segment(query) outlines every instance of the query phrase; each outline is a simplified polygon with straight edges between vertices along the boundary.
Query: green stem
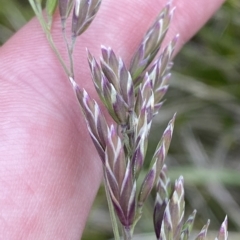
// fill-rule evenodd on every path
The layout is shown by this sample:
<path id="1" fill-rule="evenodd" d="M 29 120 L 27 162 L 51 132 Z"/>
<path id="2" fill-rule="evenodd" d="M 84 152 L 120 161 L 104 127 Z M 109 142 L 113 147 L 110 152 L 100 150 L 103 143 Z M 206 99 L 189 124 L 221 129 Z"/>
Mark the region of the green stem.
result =
<path id="1" fill-rule="evenodd" d="M 56 55 L 60 62 L 64 70 L 68 77 L 70 77 L 74 78 L 73 74 L 71 72 L 65 64 L 65 63 L 59 52 L 55 46 L 54 42 L 53 42 L 51 34 L 48 32 L 47 31 L 46 35 L 50 45 Z"/>
<path id="2" fill-rule="evenodd" d="M 131 240 L 132 238 L 132 232 L 130 227 L 127 227 L 123 226 L 123 236 L 124 240 Z"/>
<path id="3" fill-rule="evenodd" d="M 116 240 L 120 240 L 120 236 L 119 234 L 117 221 L 113 205 L 111 199 L 109 191 L 107 187 L 106 173 L 104 168 L 103 170 L 104 172 L 104 185 L 107 199 L 108 205 L 110 216 L 111 221 L 113 230 L 114 238 Z"/>
<path id="4" fill-rule="evenodd" d="M 64 70 L 68 77 L 73 77 L 71 73 L 65 63 L 58 50 L 55 45 L 53 41 L 52 36 L 50 32 L 50 30 L 42 14 L 42 10 L 41 5 L 39 2 L 35 2 L 34 0 L 29 0 L 30 3 L 33 10 L 34 10 L 35 14 L 37 17 L 45 33 L 50 46 L 59 60 Z"/>
<path id="5" fill-rule="evenodd" d="M 70 59 L 70 63 L 72 71 L 73 71 L 73 65 L 74 67 L 73 62 L 73 57 L 72 56 L 76 41 L 76 38 L 72 38 L 71 46 L 69 48 L 69 50 L 68 50 L 71 57 Z"/>
<path id="6" fill-rule="evenodd" d="M 142 207 L 137 207 L 137 211 L 136 212 L 134 221 L 132 225 L 131 230 L 133 231 L 138 221 L 141 219 L 142 215 Z"/>
<path id="7" fill-rule="evenodd" d="M 73 55 L 73 50 L 75 43 L 75 41 L 72 41 L 71 47 L 69 44 L 66 33 L 65 28 L 65 23 L 66 25 L 65 21 L 63 24 L 62 22 L 62 31 L 64 39 L 64 40 L 66 44 L 68 55 L 70 66 L 70 72 L 73 79 L 74 77 L 74 70 Z"/>

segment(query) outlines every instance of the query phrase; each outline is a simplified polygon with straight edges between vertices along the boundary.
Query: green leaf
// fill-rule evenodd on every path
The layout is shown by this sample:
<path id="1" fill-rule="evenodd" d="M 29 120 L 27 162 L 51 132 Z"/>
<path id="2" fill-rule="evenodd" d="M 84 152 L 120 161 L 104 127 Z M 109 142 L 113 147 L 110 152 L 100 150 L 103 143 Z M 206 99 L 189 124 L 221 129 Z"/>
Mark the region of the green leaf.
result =
<path id="1" fill-rule="evenodd" d="M 46 5 L 46 10 L 49 17 L 53 17 L 51 16 L 53 15 L 55 11 L 57 6 L 57 2 L 59 1 L 55 0 L 47 0 Z"/>

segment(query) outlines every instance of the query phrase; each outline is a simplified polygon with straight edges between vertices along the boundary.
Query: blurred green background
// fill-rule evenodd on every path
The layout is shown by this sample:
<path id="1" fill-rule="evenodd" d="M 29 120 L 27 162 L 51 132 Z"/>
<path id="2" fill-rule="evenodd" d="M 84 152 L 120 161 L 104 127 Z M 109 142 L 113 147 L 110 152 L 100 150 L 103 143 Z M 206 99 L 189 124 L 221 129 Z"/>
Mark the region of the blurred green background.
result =
<path id="1" fill-rule="evenodd" d="M 169 154 L 166 162 L 169 169 L 169 174 L 173 182 L 179 175 L 183 175 L 185 179 L 186 198 L 187 208 L 185 212 L 189 213 L 194 209 L 198 210 L 195 228 L 200 229 L 207 220 L 211 219 L 210 229 L 218 229 L 226 214 L 229 218 L 229 231 L 240 231 L 240 0 L 229 0 L 222 7 L 196 36 L 185 46 L 175 59 L 174 71 L 169 90 L 166 96 L 167 100 L 155 120 L 151 135 L 148 154 L 151 155 L 168 121 L 176 111 L 177 113 L 174 135 Z M 0 41 L 1 45 L 34 15 L 27 0 L 0 0 Z M 82 240 L 107 239 L 112 237 L 111 226 L 106 203 L 104 188 L 100 189 L 92 210 L 83 236 Z M 147 202 L 142 219 L 136 228 L 136 232 L 152 232 L 152 210 L 154 202 L 153 197 Z"/>

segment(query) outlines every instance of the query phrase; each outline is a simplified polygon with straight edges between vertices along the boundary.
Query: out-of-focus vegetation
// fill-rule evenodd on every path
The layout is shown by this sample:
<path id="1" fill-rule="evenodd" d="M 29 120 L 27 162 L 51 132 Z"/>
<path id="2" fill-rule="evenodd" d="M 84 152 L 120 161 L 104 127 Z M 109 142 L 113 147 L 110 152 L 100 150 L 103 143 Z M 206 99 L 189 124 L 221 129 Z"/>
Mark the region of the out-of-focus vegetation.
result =
<path id="1" fill-rule="evenodd" d="M 240 231 L 240 91 L 240 0 L 229 0 L 224 5 L 198 34 L 187 44 L 175 59 L 175 66 L 169 92 L 166 96 L 167 100 L 155 121 L 150 141 L 150 148 L 148 155 L 152 154 L 167 122 L 176 111 L 177 117 L 173 139 L 167 161 L 170 175 L 173 181 L 180 175 L 184 175 L 185 183 L 187 208 L 186 212 L 190 213 L 194 208 L 198 210 L 195 228 L 201 228 L 207 219 L 211 219 L 210 229 L 218 229 L 226 213 L 229 218 L 229 231 Z M 30 19 L 33 14 L 27 0 L 0 0 L 0 43 L 2 44 L 16 31 Z M 82 239 L 107 239 L 112 237 L 110 222 L 103 188 L 100 188 L 99 193 L 92 210 Z M 152 221 L 152 214 L 153 198 L 148 201 L 144 211 L 143 218 L 137 228 L 136 232 L 153 232 Z"/>
<path id="2" fill-rule="evenodd" d="M 33 13 L 28 2 L 28 0 L 0 0 L 0 45 L 2 45 L 5 41 L 28 21 L 33 15 Z"/>

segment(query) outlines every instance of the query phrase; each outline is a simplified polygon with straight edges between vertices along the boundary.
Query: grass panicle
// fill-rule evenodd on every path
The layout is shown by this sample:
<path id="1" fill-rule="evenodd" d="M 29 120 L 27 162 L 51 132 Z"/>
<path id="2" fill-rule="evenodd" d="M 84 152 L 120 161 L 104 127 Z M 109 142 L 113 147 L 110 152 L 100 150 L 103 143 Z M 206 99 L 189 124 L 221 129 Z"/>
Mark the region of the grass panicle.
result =
<path id="1" fill-rule="evenodd" d="M 124 240 L 132 240 L 135 225 L 141 217 L 144 205 L 152 190 L 156 188 L 156 195 L 153 213 L 153 221 L 156 239 L 187 240 L 193 227 L 196 211 L 192 213 L 184 224 L 184 212 L 185 208 L 183 179 L 182 175 L 176 182 L 172 193 L 170 180 L 167 175 L 167 169 L 165 161 L 172 138 L 176 114 L 172 117 L 162 135 L 153 155 L 145 175 L 141 177 L 148 147 L 149 134 L 153 120 L 163 104 L 163 98 L 168 89 L 171 75 L 170 71 L 173 65 L 172 60 L 178 38 L 177 34 L 165 48 L 161 50 L 161 45 L 168 31 L 173 13 L 170 3 L 165 6 L 148 30 L 132 58 L 129 67 L 114 52 L 110 47 L 101 46 L 101 55 L 99 63 L 88 49 L 87 54 L 92 80 L 99 97 L 112 119 L 112 125 L 108 124 L 97 102 L 89 96 L 85 89 L 77 85 L 74 78 L 73 53 L 75 41 L 89 26 L 95 17 L 101 5 L 101 0 L 59 0 L 47 1 L 47 20 L 43 17 L 42 8 L 42 1 L 29 0 L 46 34 L 50 44 L 58 57 L 71 83 L 85 118 L 88 130 L 103 165 L 105 187 L 115 238 L 119 240 L 118 223 L 119 221 Z M 65 63 L 52 40 L 51 30 L 52 16 L 56 8 L 58 4 L 62 27 L 62 31 L 68 53 L 69 63 Z M 226 217 L 215 240 L 227 240 L 228 236 L 227 227 L 227 219 Z M 65 28 L 67 19 L 72 13 L 71 32 L 72 44 L 68 44 Z M 210 221 L 207 222 L 195 240 L 206 239 L 207 231 Z"/>

